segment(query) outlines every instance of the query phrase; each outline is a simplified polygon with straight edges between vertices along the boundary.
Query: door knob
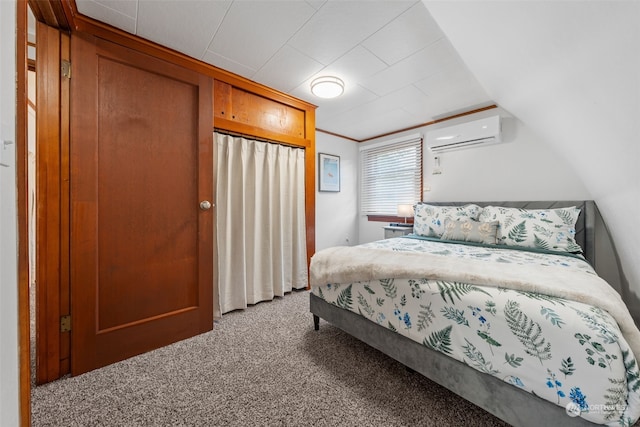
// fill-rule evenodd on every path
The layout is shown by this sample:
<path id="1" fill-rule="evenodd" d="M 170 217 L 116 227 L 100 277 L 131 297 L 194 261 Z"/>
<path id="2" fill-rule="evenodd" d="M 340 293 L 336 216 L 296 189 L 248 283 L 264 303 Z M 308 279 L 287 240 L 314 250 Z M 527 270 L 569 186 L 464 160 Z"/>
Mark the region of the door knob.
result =
<path id="1" fill-rule="evenodd" d="M 207 200 L 203 200 L 205 201 L 200 202 L 200 208 L 203 210 L 209 210 L 213 205 Z"/>

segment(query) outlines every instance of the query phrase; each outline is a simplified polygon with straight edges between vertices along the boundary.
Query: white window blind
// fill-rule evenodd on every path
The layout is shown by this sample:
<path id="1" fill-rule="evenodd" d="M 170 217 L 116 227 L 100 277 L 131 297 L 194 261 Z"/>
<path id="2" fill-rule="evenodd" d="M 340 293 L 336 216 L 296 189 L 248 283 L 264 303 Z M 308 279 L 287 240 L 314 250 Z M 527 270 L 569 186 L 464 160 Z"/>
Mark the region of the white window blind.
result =
<path id="1" fill-rule="evenodd" d="M 361 147 L 360 151 L 361 215 L 397 215 L 397 205 L 402 204 L 408 204 L 417 202 L 421 200 L 422 165 L 422 139 L 420 135 L 415 135 L 403 139 L 381 144 Z"/>

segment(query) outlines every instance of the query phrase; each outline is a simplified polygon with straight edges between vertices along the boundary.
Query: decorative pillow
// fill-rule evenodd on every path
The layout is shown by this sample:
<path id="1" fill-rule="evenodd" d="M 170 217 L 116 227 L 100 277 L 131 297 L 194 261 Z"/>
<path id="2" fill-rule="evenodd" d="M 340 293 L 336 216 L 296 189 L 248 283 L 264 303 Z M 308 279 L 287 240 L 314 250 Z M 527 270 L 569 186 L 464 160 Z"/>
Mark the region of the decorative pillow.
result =
<path id="1" fill-rule="evenodd" d="M 424 203 L 417 203 L 414 207 L 414 233 L 428 237 L 434 237 L 441 238 L 444 232 L 445 220 L 451 220 L 455 221 L 462 220 L 477 219 L 481 209 L 479 206 L 471 204 L 462 206 L 437 206 Z"/>
<path id="2" fill-rule="evenodd" d="M 575 225 L 581 209 L 574 207 L 533 210 L 492 206 L 486 206 L 479 215 L 479 221 L 499 221 L 497 240 L 499 244 L 537 248 L 556 251 L 576 253 L 582 252 L 582 248 L 575 242 Z"/>
<path id="3" fill-rule="evenodd" d="M 455 221 L 447 220 L 445 223 L 445 231 L 441 238 L 444 240 L 450 240 L 488 244 L 497 244 L 497 230 L 499 225 L 499 221 L 484 222 L 480 222 L 472 220 Z"/>

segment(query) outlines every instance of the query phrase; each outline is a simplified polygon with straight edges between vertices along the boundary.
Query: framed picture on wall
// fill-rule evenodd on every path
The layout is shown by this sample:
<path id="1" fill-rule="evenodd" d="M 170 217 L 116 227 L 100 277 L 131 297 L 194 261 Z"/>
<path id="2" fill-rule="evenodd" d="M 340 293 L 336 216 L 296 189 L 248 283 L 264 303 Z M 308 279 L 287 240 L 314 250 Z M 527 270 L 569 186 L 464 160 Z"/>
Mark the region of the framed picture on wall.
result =
<path id="1" fill-rule="evenodd" d="M 319 191 L 332 192 L 340 192 L 340 157 L 333 155 L 323 153 L 319 153 Z"/>

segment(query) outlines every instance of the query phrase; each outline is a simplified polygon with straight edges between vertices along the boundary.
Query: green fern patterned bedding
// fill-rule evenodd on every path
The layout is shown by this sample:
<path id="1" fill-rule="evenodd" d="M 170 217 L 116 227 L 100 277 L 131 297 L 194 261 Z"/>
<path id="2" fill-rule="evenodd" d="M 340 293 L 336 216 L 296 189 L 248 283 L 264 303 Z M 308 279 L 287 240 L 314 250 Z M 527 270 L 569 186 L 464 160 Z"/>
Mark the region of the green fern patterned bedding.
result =
<path id="1" fill-rule="evenodd" d="M 508 277 L 516 266 L 551 271 L 549 277 L 557 277 L 558 285 L 572 275 L 587 282 L 597 276 L 589 265 L 581 258 L 530 252 L 435 242 L 408 238 L 394 238 L 347 249 L 357 251 L 361 248 L 380 257 L 368 267 L 363 280 L 353 280 L 363 273 L 350 258 L 343 267 L 335 258 L 325 258 L 322 250 L 312 262 L 312 293 L 330 303 L 356 313 L 380 325 L 458 360 L 478 370 L 565 408 L 591 422 L 610 425 L 632 425 L 640 416 L 640 372 L 629 342 L 635 342 L 635 335 L 621 332 L 632 327 L 625 323 L 623 329 L 607 310 L 615 311 L 608 306 L 604 309 L 589 303 L 573 301 L 554 292 L 540 292 L 541 287 L 528 289 L 510 278 L 517 286 L 511 289 L 495 271 L 503 269 Z M 384 277 L 385 263 L 396 264 L 403 254 L 421 265 L 414 272 L 422 273 L 422 262 L 441 265 L 449 271 L 460 261 L 465 268 L 490 271 L 489 277 L 496 277 L 494 282 L 476 278 L 483 274 L 464 274 L 459 281 L 448 273 L 436 271 L 409 277 L 391 266 L 388 270 L 396 276 Z M 318 274 L 325 262 L 328 270 L 332 262 L 341 273 Z"/>

